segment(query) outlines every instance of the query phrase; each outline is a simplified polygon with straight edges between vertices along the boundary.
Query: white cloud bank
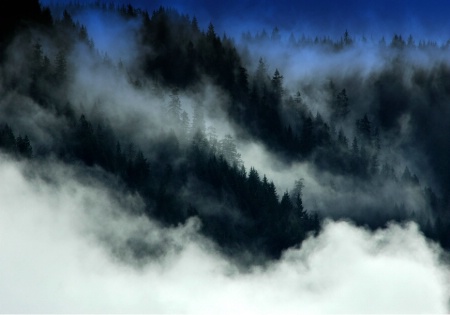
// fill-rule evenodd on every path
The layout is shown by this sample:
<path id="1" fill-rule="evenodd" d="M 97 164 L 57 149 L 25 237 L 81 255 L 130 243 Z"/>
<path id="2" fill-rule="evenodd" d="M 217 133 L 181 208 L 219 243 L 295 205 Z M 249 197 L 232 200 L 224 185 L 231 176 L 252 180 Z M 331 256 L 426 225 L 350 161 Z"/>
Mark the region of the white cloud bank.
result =
<path id="1" fill-rule="evenodd" d="M 280 312 L 311 313 L 448 313 L 449 289 L 448 267 L 439 260 L 441 249 L 427 242 L 414 224 L 403 226 L 394 225 L 373 233 L 344 222 L 328 222 L 318 237 L 308 239 L 301 248 L 288 250 L 281 260 L 265 268 L 257 267 L 246 273 L 239 272 L 225 258 L 221 257 L 209 242 L 198 235 L 196 220 L 191 220 L 184 226 L 168 229 L 139 216 L 126 214 L 128 209 L 138 210 L 142 206 L 138 197 L 122 195 L 96 180 L 80 176 L 80 172 L 60 165 L 33 165 L 45 169 L 45 177 L 24 175 L 29 173 L 29 166 L 0 158 L 0 311 L 8 313 L 54 313 L 142 312 L 249 313 Z M 131 262 L 132 257 L 122 258 L 127 254 L 126 241 L 137 237 L 150 246 L 164 245 L 166 254 L 139 264 Z M 120 253 L 121 258 L 111 252 Z"/>

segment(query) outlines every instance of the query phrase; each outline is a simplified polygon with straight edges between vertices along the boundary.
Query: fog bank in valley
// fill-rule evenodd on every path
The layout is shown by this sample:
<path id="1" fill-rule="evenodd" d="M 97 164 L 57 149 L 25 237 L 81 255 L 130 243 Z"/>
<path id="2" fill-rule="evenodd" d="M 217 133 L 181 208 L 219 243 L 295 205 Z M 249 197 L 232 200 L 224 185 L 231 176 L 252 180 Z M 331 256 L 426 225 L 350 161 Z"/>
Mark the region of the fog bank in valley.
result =
<path id="1" fill-rule="evenodd" d="M 106 186 L 84 169 L 77 169 L 61 164 L 39 165 L 40 172 L 35 170 L 36 164 L 18 163 L 2 156 L 0 170 L 3 175 L 0 180 L 2 206 L 0 211 L 1 241 L 0 287 L 2 310 L 8 312 L 218 312 L 243 311 L 252 313 L 271 312 L 371 312 L 415 312 L 440 313 L 448 311 L 448 269 L 442 261 L 442 250 L 437 246 L 424 239 L 415 224 L 391 225 L 385 229 L 370 232 L 346 222 L 327 222 L 319 236 L 308 238 L 301 247 L 287 250 L 279 261 L 245 271 L 239 271 L 216 251 L 213 244 L 197 233 L 199 222 L 194 218 L 179 227 L 165 228 L 152 220 L 129 214 L 141 211 L 140 197 L 118 192 L 112 185 Z M 137 246 L 155 248 L 155 256 L 143 260 L 131 253 L 129 247 L 135 241 Z"/>

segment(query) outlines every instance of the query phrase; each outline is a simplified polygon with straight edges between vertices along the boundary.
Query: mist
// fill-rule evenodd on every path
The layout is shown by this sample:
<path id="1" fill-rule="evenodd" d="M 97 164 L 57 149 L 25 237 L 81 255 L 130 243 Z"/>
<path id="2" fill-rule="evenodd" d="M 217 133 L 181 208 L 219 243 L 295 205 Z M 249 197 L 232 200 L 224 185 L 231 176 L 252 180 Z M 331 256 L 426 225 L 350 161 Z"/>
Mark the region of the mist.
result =
<path id="1" fill-rule="evenodd" d="M 17 17 L 0 37 L 0 264 L 0 304 L 4 312 L 93 312 L 200 313 L 213 312 L 408 313 L 444 313 L 450 310 L 448 251 L 450 218 L 449 138 L 450 63 L 445 36 L 408 19 L 417 7 L 414 2 L 395 24 L 392 20 L 366 38 L 369 21 L 352 20 L 338 33 L 330 31 L 347 13 L 325 3 L 327 22 L 313 14 L 310 20 L 296 22 L 290 17 L 271 35 L 271 23 L 291 7 L 286 3 L 261 7 L 250 1 L 229 8 L 174 2 L 171 8 L 148 8 L 138 1 L 132 6 L 43 2 L 52 9 L 35 8 L 34 17 Z M 379 21 L 379 5 L 368 9 L 357 3 L 346 3 L 357 12 L 375 11 L 370 18 Z M 304 3 L 301 17 L 322 9 Z M 414 37 L 406 38 L 403 26 L 414 26 Z M 246 23 L 236 24 L 237 12 L 248 18 Z"/>
<path id="2" fill-rule="evenodd" d="M 442 249 L 424 238 L 415 224 L 391 225 L 387 228 L 371 232 L 346 222 L 327 222 L 318 237 L 309 237 L 300 247 L 287 250 L 279 261 L 243 272 L 238 270 L 217 251 L 212 243 L 198 234 L 199 221 L 193 218 L 184 225 L 168 229 L 148 218 L 130 215 L 142 211 L 142 202 L 138 196 L 120 193 L 114 185 L 104 185 L 100 175 L 94 176 L 86 169 L 77 169 L 63 164 L 39 165 L 17 162 L 2 156 L 0 165 L 2 176 L 0 180 L 2 206 L 0 212 L 2 261 L 0 271 L 2 281 L 0 286 L 2 310 L 8 312 L 204 312 L 217 311 L 227 313 L 231 311 L 260 312 L 303 312 L 326 313 L 332 312 L 383 313 L 415 312 L 438 313 L 448 312 L 448 267 L 443 263 Z M 143 247 L 159 248 L 154 255 L 143 260 L 131 253 L 128 244 L 137 238 Z"/>
<path id="3" fill-rule="evenodd" d="M 448 156 L 443 143 L 438 143 L 426 136 L 441 128 L 432 128 L 430 122 L 442 126 L 448 123 L 446 114 L 438 118 L 426 106 L 436 106 L 446 113 L 449 108 L 445 104 L 448 96 L 433 73 L 446 71 L 449 63 L 446 46 L 428 45 L 415 38 L 404 39 L 402 48 L 398 48 L 395 36 L 381 43 L 381 36 L 362 40 L 358 35 L 342 34 L 340 38 L 326 37 L 317 39 L 294 36 L 288 40 L 288 33 L 280 29 L 280 39 L 269 33 L 266 38 L 257 32 L 247 34 L 237 43 L 251 73 L 257 73 L 262 61 L 270 78 L 276 70 L 282 74 L 284 107 L 281 119 L 301 136 L 302 118 L 309 115 L 313 119 L 325 120 L 332 136 L 337 137 L 338 131 L 345 135 L 345 148 L 352 147 L 352 138 L 361 141 L 356 124 L 366 114 L 373 130 L 380 129 L 379 142 L 382 148 L 375 151 L 381 168 L 384 163 L 392 165 L 395 176 L 400 179 L 406 166 L 419 177 L 423 188 L 430 187 L 437 191 L 448 185 L 447 180 L 433 171 L 437 166 L 434 156 Z M 330 214 L 345 213 L 347 209 L 352 208 L 350 216 L 354 219 L 360 215 L 343 200 L 349 200 L 367 215 L 367 209 L 376 208 L 376 212 L 386 212 L 390 218 L 398 215 L 387 209 L 391 204 L 408 204 L 409 212 L 417 214 L 426 221 L 433 217 L 425 196 L 418 190 L 395 184 L 380 185 L 376 182 L 368 185 L 364 180 L 350 179 L 323 168 L 323 157 L 316 155 L 303 162 L 275 154 L 270 144 L 243 143 L 242 148 L 244 160 L 250 162 L 274 179 L 280 191 L 289 191 L 295 181 L 303 178 L 305 185 L 305 201 L 308 206 Z M 350 107 L 347 119 L 337 121 L 333 114 L 333 103 L 337 93 L 343 89 L 347 92 Z M 437 89 L 432 93 L 421 84 L 429 80 Z M 447 169 L 448 165 L 444 163 L 439 169 Z M 382 96 L 388 89 L 390 96 Z M 294 98 L 298 104 L 292 105 Z M 441 190 L 443 196 L 448 193 Z"/>

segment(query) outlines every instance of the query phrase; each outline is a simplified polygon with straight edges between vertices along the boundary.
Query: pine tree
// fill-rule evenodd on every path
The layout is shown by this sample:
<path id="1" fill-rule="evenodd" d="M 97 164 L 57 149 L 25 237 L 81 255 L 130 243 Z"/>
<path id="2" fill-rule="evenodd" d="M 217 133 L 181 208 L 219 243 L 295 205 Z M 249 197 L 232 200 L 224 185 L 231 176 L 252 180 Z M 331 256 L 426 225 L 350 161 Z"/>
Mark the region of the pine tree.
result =
<path id="1" fill-rule="evenodd" d="M 185 111 L 183 111 L 181 115 L 181 123 L 182 139 L 187 140 L 188 140 L 189 136 L 190 128 L 190 122 L 188 113 Z"/>
<path id="2" fill-rule="evenodd" d="M 64 52 L 61 48 L 56 55 L 55 64 L 55 82 L 60 85 L 64 83 L 67 77 L 67 64 L 66 57 Z"/>
<path id="3" fill-rule="evenodd" d="M 378 156 L 375 152 L 375 154 L 373 154 L 370 163 L 370 170 L 369 170 L 371 175 L 374 176 L 378 175 L 379 173 L 379 163 Z"/>
<path id="4" fill-rule="evenodd" d="M 308 215 L 307 211 L 304 208 L 302 199 L 301 194 L 296 194 L 295 203 L 295 207 L 296 215 L 299 219 L 301 222 L 306 220 L 308 219 Z"/>
<path id="5" fill-rule="evenodd" d="M 343 148 L 348 148 L 348 140 L 344 133 L 342 129 L 339 129 L 338 136 L 338 142 L 343 146 L 345 147 Z"/>
<path id="6" fill-rule="evenodd" d="M 43 65 L 43 56 L 42 45 L 38 42 L 36 42 L 33 46 L 33 48 L 31 60 L 31 70 L 33 79 L 36 79 L 38 75 L 39 75 Z"/>
<path id="7" fill-rule="evenodd" d="M 294 206 L 291 200 L 289 193 L 286 191 L 283 195 L 280 202 L 280 206 L 282 215 L 286 220 L 287 218 L 294 208 Z"/>
<path id="8" fill-rule="evenodd" d="M 233 139 L 228 133 L 220 142 L 220 152 L 227 161 L 232 165 L 237 164 L 235 165 L 239 165 L 242 164 L 241 157 L 241 156 L 237 151 L 237 149 Z"/>
<path id="9" fill-rule="evenodd" d="M 371 143 L 372 131 L 371 123 L 366 114 L 362 119 L 356 120 L 356 130 L 357 132 L 366 143 Z"/>
<path id="10" fill-rule="evenodd" d="M 191 135 L 193 136 L 197 133 L 205 134 L 205 121 L 204 117 L 203 106 L 197 103 L 194 107 L 194 111 L 192 121 L 191 131 Z"/>
<path id="11" fill-rule="evenodd" d="M 194 34 L 198 34 L 200 31 L 198 24 L 198 21 L 196 17 L 193 17 L 191 24 L 191 28 Z"/>
<path id="12" fill-rule="evenodd" d="M 212 42 L 216 41 L 217 38 L 217 34 L 216 36 L 214 25 L 210 22 L 208 26 L 208 29 L 206 35 L 207 39 Z"/>
<path id="13" fill-rule="evenodd" d="M 258 66 L 255 75 L 255 83 L 254 85 L 256 89 L 256 91 L 259 97 L 262 97 L 263 90 L 267 88 L 270 78 L 267 71 L 266 65 L 264 61 L 261 56 L 258 62 Z"/>
<path id="14" fill-rule="evenodd" d="M 207 130 L 208 130 L 207 137 L 211 154 L 213 155 L 217 155 L 219 151 L 219 142 L 217 138 L 217 135 L 216 130 L 214 127 L 210 126 Z"/>
<path id="15" fill-rule="evenodd" d="M 346 30 L 344 34 L 344 37 L 343 42 L 345 46 L 349 46 L 352 45 L 353 41 L 349 34 L 350 33 Z"/>
<path id="16" fill-rule="evenodd" d="M 283 92 L 283 76 L 279 73 L 278 69 L 276 69 L 272 78 L 272 82 L 271 80 L 273 90 L 275 94 L 276 100 L 279 102 L 281 99 Z"/>
<path id="17" fill-rule="evenodd" d="M 280 32 L 278 28 L 279 27 L 275 27 L 272 32 L 271 36 L 271 40 L 274 41 L 279 41 L 281 38 Z"/>
<path id="18" fill-rule="evenodd" d="M 359 149 L 358 142 L 356 137 L 354 137 L 352 144 L 352 154 L 354 157 L 358 157 L 359 155 Z"/>
<path id="19" fill-rule="evenodd" d="M 16 139 L 12 130 L 6 123 L 1 129 L 0 127 L 0 148 L 6 149 L 5 150 L 5 151 L 10 152 L 15 152 L 16 148 Z"/>
<path id="20" fill-rule="evenodd" d="M 349 113 L 350 112 L 349 101 L 346 91 L 346 89 L 343 89 L 342 91 L 337 94 L 334 104 L 333 109 L 333 113 L 334 118 L 339 119 L 345 119 Z"/>
<path id="21" fill-rule="evenodd" d="M 181 119 L 181 102 L 179 98 L 177 90 L 173 90 L 172 94 L 170 96 L 170 101 L 168 105 L 168 113 L 170 121 L 178 127 L 179 124 Z"/>
<path id="22" fill-rule="evenodd" d="M 313 149 L 315 145 L 315 142 L 313 130 L 314 129 L 313 122 L 311 117 L 308 117 L 304 120 L 300 137 L 301 152 L 306 155 L 310 154 Z"/>
<path id="23" fill-rule="evenodd" d="M 292 191 L 291 190 L 291 195 L 294 196 L 300 195 L 299 196 L 301 197 L 303 192 L 304 184 L 304 179 L 302 178 L 298 180 L 295 180 L 294 187 Z"/>

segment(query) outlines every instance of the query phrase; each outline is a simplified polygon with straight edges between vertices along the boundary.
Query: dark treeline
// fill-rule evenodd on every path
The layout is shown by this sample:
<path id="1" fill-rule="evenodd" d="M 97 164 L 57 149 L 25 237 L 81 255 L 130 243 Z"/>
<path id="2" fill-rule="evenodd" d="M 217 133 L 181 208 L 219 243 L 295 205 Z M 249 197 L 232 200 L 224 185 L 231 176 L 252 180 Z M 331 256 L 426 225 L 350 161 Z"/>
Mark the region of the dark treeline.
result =
<path id="1" fill-rule="evenodd" d="M 355 45 L 374 45 L 383 48 L 406 49 L 417 48 L 422 50 L 431 49 L 440 49 L 445 50 L 450 47 L 450 40 L 440 44 L 432 40 L 418 40 L 417 42 L 411 34 L 405 38 L 400 34 L 394 34 L 390 40 L 383 37 L 376 39 L 372 37 L 368 38 L 364 35 L 359 38 L 353 37 L 347 29 L 340 38 L 336 39 L 326 36 L 317 36 L 311 37 L 304 34 L 297 36 L 291 32 L 287 38 L 283 38 L 282 32 L 276 26 L 270 34 L 264 29 L 260 32 L 253 34 L 250 32 L 243 33 L 241 37 L 245 44 L 274 44 L 278 45 L 286 41 L 290 48 L 295 49 L 317 47 L 324 48 L 330 51 L 337 52 L 351 47 Z"/>
<path id="2" fill-rule="evenodd" d="M 74 125 L 64 141 L 65 145 L 58 153 L 61 159 L 69 162 L 76 160 L 88 166 L 99 166 L 120 178 L 131 191 L 139 193 L 146 202 L 146 211 L 148 215 L 168 225 L 177 225 L 185 222 L 190 216 L 198 216 L 202 221 L 202 232 L 216 241 L 226 252 L 231 254 L 242 251 L 270 257 L 279 257 L 282 250 L 300 243 L 309 232 L 319 230 L 319 217 L 310 213 L 303 207 L 300 189 L 291 197 L 288 192 L 284 193 L 280 201 L 275 186 L 265 176 L 261 177 L 255 169 L 251 168 L 247 174 L 246 168 L 235 163 L 231 164 L 225 159 L 223 154 L 216 155 L 212 146 L 205 137 L 200 143 L 199 138 L 204 136 L 198 133 L 189 145 L 184 147 L 180 145 L 174 133 L 167 135 L 157 143 L 152 143 L 153 159 L 146 158 L 141 150 L 130 144 L 123 146 L 115 139 L 113 131 L 109 128 L 101 125 L 93 126 L 83 114 Z M 32 149 L 28 137 L 16 137 L 9 126 L 5 125 L 0 130 L 0 149 L 17 157 L 33 158 Z M 216 208 L 213 212 L 210 207 Z"/>
<path id="3" fill-rule="evenodd" d="M 361 114 L 351 96 L 356 94 L 350 80 L 330 80 L 323 90 L 329 97 L 327 119 L 319 112 L 313 113 L 299 91 L 292 93 L 286 89 L 283 75 L 277 69 L 270 75 L 266 62 L 258 57 L 256 70 L 252 71 L 244 64 L 232 39 L 216 34 L 212 23 L 205 32 L 200 29 L 196 20 L 171 9 L 160 8 L 151 13 L 130 7 L 96 4 L 88 8 L 116 13 L 126 19 L 139 19 L 137 72 L 129 74 L 130 81 L 138 88 L 144 88 L 144 81 L 150 80 L 167 89 L 184 90 L 194 87 L 207 78 L 228 93 L 231 101 L 225 110 L 229 119 L 239 127 L 241 137 L 258 139 L 285 162 L 310 162 L 318 169 L 375 187 L 388 183 L 399 189 L 411 189 L 424 198 L 432 214 L 419 222 L 425 233 L 445 246 L 449 246 L 450 181 L 448 165 L 450 159 L 449 134 L 438 137 L 426 129 L 432 121 L 445 125 L 433 111 L 433 105 L 448 114 L 448 109 L 441 108 L 450 95 L 445 81 L 450 77 L 450 68 L 444 64 L 435 65 L 430 71 L 414 66 L 412 79 L 425 97 L 419 98 L 411 95 L 401 77 L 410 64 L 400 58 L 406 49 L 418 48 L 396 35 L 388 48 L 398 54 L 391 67 L 384 70 L 361 88 L 363 92 L 370 89 L 375 96 L 372 110 Z M 219 141 L 198 122 L 200 113 L 194 109 L 192 125 L 186 113 L 182 113 L 177 95 L 173 92 L 168 109 L 168 118 L 174 125 L 166 131 L 154 130 L 158 137 L 148 140 L 149 151 L 134 145 L 110 123 L 103 122 L 101 117 L 76 114 L 65 92 L 71 83 L 74 64 L 68 63 L 68 55 L 74 46 L 80 43 L 95 56 L 95 43 L 89 39 L 89 29 L 72 19 L 68 9 L 81 10 L 87 7 L 71 5 L 58 16 L 52 16 L 49 10 L 30 0 L 22 2 L 11 10 L 1 10 L 0 54 L 3 67 L 7 62 L 7 50 L 20 33 L 23 39 L 24 72 L 3 79 L 4 89 L 27 95 L 43 109 L 67 123 L 56 145 L 33 149 L 28 136 L 14 136 L 12 122 L 0 128 L 0 146 L 3 151 L 28 158 L 44 158 L 51 154 L 68 163 L 82 163 L 87 166 L 98 166 L 120 178 L 130 191 L 139 193 L 145 201 L 147 214 L 167 225 L 177 225 L 194 215 L 202 220 L 202 232 L 213 239 L 224 251 L 232 255 L 247 253 L 275 258 L 285 249 L 301 243 L 310 232 L 318 232 L 320 225 L 319 215 L 304 208 L 301 181 L 292 191 L 279 194 L 272 181 L 249 165 L 243 166 L 231 135 Z M 436 192 L 406 165 L 393 165 L 384 157 L 390 146 L 387 135 L 397 132 L 399 118 L 411 109 L 417 148 L 428 153 L 438 187 Z M 390 220 L 412 220 L 416 219 L 400 201 L 386 206 L 393 211 L 380 213 L 377 217 L 347 217 L 374 228 L 382 226 Z M 31 30 L 38 28 L 56 49 L 45 51 Z M 331 42 L 337 53 L 354 42 L 347 31 L 341 41 Z M 257 39 L 247 34 L 247 41 L 265 40 L 265 36 Z M 292 44 L 299 48 L 304 44 L 292 38 Z M 105 58 L 104 62 L 114 68 L 113 62 Z M 279 36 L 275 31 L 271 40 L 278 40 Z"/>
<path id="4" fill-rule="evenodd" d="M 33 155 L 33 151 L 28 137 L 26 134 L 24 137 L 20 136 L 15 136 L 11 128 L 6 124 L 0 127 L 0 148 L 4 151 L 13 155 L 17 157 L 27 158 L 31 158 Z"/>
<path id="5" fill-rule="evenodd" d="M 55 19 L 53 26 L 46 30 L 58 47 L 66 47 L 51 58 L 45 54 L 39 41 L 28 45 L 29 84 L 24 87 L 10 79 L 11 88 L 28 95 L 43 108 L 66 120 L 69 128 L 60 144 L 49 152 L 41 149 L 35 157 L 42 158 L 49 154 L 55 154 L 65 162 L 81 162 L 87 166 L 99 166 L 120 178 L 131 191 L 138 192 L 145 201 L 147 214 L 168 225 L 177 225 L 185 222 L 191 216 L 198 216 L 202 222 L 202 232 L 213 239 L 229 254 L 246 253 L 269 257 L 279 257 L 282 250 L 300 243 L 312 231 L 319 231 L 319 219 L 317 214 L 311 214 L 303 207 L 300 190 L 291 197 L 287 191 L 280 199 L 273 183 L 252 168 L 248 172 L 241 164 L 232 139 L 229 135 L 219 142 L 204 130 L 193 127 L 188 143 L 180 143 L 175 133 L 162 134 L 159 141 L 151 144 L 152 156 L 147 158 L 142 151 L 131 143 L 123 144 L 119 142 L 110 126 L 91 122 L 83 115 L 77 119 L 71 110 L 70 105 L 61 95 L 70 81 L 70 69 L 66 59 L 66 54 L 75 42 L 80 41 L 93 50 L 92 44 L 88 39 L 85 27 L 76 23 L 65 10 L 61 20 Z M 0 133 L 0 148 L 18 156 L 33 157 L 32 150 L 28 137 L 15 136 L 11 128 L 5 124 Z M 148 73 L 156 73 L 168 84 L 182 86 L 195 81 L 198 76 L 193 72 L 186 78 L 171 77 L 172 56 L 165 61 L 161 59 L 145 61 Z M 196 36 L 207 46 L 214 41 L 221 52 L 217 54 L 218 58 L 228 49 L 235 58 L 239 58 L 230 43 L 227 49 L 216 36 L 211 25 L 207 34 L 202 34 L 194 25 L 189 37 Z M 144 20 L 144 26 L 150 30 L 156 29 L 164 33 L 159 24 L 172 25 L 169 15 L 176 13 L 161 9 L 150 19 Z M 168 109 L 170 118 L 181 119 L 177 110 L 178 97 L 174 95 Z M 206 61 L 199 54 L 198 59 L 205 63 L 204 71 L 212 73 L 222 73 L 212 66 L 217 61 Z M 151 38 L 143 41 L 160 41 L 163 48 L 166 38 Z M 224 67 L 231 72 L 234 67 Z M 121 10 L 120 14 L 132 14 Z M 157 33 L 148 36 L 163 36 Z M 167 55 L 161 51 L 161 58 Z M 58 36 L 64 36 L 63 42 Z"/>
<path id="6" fill-rule="evenodd" d="M 286 191 L 280 202 L 275 186 L 265 176 L 261 177 L 255 169 L 251 168 L 247 174 L 245 167 L 236 163 L 231 164 L 225 159 L 223 154 L 217 155 L 212 143 L 207 140 L 201 132 L 194 134 L 191 142 L 186 147 L 179 143 L 175 133 L 163 135 L 157 143 L 152 143 L 152 159 L 145 157 L 143 152 L 131 144 L 124 146 L 115 139 L 112 131 L 108 128 L 100 125 L 95 128 L 83 115 L 76 124 L 66 149 L 70 157 L 81 161 L 87 165 L 98 165 L 120 177 L 132 191 L 137 191 L 146 201 L 148 215 L 156 218 L 169 225 L 177 225 L 194 215 L 202 220 L 202 231 L 231 253 L 238 249 L 244 249 L 254 253 L 260 252 L 271 257 L 278 257 L 282 250 L 301 242 L 309 231 L 317 231 L 319 227 L 319 220 L 316 214 L 310 214 L 302 207 L 301 190 L 291 197 Z M 210 207 L 217 208 L 212 212 Z"/>

